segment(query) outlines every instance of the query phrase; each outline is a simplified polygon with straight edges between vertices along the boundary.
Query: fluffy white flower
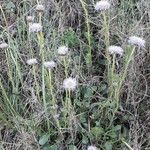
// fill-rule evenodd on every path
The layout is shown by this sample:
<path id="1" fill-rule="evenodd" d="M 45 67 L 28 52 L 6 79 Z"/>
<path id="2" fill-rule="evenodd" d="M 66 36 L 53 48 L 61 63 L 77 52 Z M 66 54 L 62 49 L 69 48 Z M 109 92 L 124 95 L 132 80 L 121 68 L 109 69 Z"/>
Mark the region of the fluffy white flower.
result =
<path id="1" fill-rule="evenodd" d="M 32 23 L 34 24 L 30 24 L 29 27 L 29 32 L 38 32 L 42 31 L 42 25 L 39 23 Z"/>
<path id="2" fill-rule="evenodd" d="M 26 19 L 28 22 L 33 22 L 34 18 L 33 16 L 27 16 Z"/>
<path id="3" fill-rule="evenodd" d="M 38 11 L 42 11 L 41 12 L 45 10 L 43 9 L 45 9 L 43 5 L 39 4 L 36 6 L 36 10 Z"/>
<path id="4" fill-rule="evenodd" d="M 92 146 L 88 146 L 87 150 L 97 150 L 97 148 L 96 147 L 91 145 Z"/>
<path id="5" fill-rule="evenodd" d="M 108 51 L 112 54 L 117 54 L 122 55 L 123 53 L 123 49 L 121 47 L 117 46 L 110 46 L 109 48 L 108 46 Z"/>
<path id="6" fill-rule="evenodd" d="M 108 10 L 109 9 L 111 5 L 110 4 L 107 0 L 102 0 L 98 2 L 95 4 L 95 8 L 97 11 L 101 10 L 99 11 Z"/>
<path id="7" fill-rule="evenodd" d="M 57 114 L 53 116 L 55 118 L 53 119 L 58 119 L 60 116 L 60 114 Z"/>
<path id="8" fill-rule="evenodd" d="M 75 78 L 72 78 L 70 77 L 68 78 L 63 81 L 63 85 L 64 89 L 69 90 L 73 90 L 71 91 L 75 90 L 76 86 L 77 86 L 77 82 Z"/>
<path id="9" fill-rule="evenodd" d="M 1 49 L 9 47 L 8 46 L 8 44 L 4 42 L 5 43 L 1 43 L 0 46 Z"/>
<path id="10" fill-rule="evenodd" d="M 52 109 L 57 109 L 58 107 L 58 105 L 56 104 L 50 107 Z"/>
<path id="11" fill-rule="evenodd" d="M 56 67 L 56 63 L 53 61 L 46 61 L 48 62 L 44 62 L 43 64 L 46 68 L 51 69 L 55 68 Z"/>
<path id="12" fill-rule="evenodd" d="M 68 52 L 68 47 L 64 46 L 60 46 L 58 49 L 58 54 L 61 55 L 66 55 Z"/>
<path id="13" fill-rule="evenodd" d="M 141 38 L 136 36 L 132 36 L 130 37 L 129 38 L 128 43 L 132 45 L 135 45 L 141 47 L 145 47 L 145 42 L 146 44 L 145 40 L 144 40 Z"/>
<path id="14" fill-rule="evenodd" d="M 27 64 L 30 65 L 34 65 L 38 63 L 36 59 L 34 58 L 32 59 L 27 60 Z"/>

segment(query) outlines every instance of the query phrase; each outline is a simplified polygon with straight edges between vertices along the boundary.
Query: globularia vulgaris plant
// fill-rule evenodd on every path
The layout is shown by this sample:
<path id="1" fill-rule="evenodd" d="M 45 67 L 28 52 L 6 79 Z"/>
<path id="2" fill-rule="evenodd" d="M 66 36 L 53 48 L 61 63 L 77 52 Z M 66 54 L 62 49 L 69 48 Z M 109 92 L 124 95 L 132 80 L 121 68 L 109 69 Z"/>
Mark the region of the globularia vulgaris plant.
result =
<path id="1" fill-rule="evenodd" d="M 124 83 L 128 75 L 128 71 L 130 66 L 134 60 L 136 51 L 145 47 L 145 40 L 139 37 L 135 36 L 128 37 L 128 41 L 123 44 L 114 43 L 111 33 L 112 10 L 115 9 L 109 1 L 102 0 L 92 5 L 92 10 L 96 15 L 99 23 L 96 27 L 101 36 L 99 39 L 100 45 L 97 49 L 99 44 L 95 42 L 96 40 L 92 33 L 94 29 L 90 27 L 95 26 L 93 19 L 88 11 L 90 6 L 84 0 L 80 0 L 83 15 L 82 22 L 85 18 L 85 24 L 80 23 L 84 33 L 79 36 L 76 31 L 72 32 L 67 27 L 61 28 L 60 24 L 64 22 L 59 3 L 56 2 L 57 14 L 60 18 L 60 23 L 57 27 L 57 23 L 52 23 L 57 18 L 51 18 L 47 22 L 45 8 L 39 0 L 33 10 L 24 15 L 24 20 L 18 23 L 17 34 L 15 39 L 11 34 L 8 28 L 6 29 L 2 28 L 1 37 L 0 49 L 4 51 L 7 68 L 5 74 L 0 73 L 0 100 L 1 104 L 0 109 L 0 121 L 10 128 L 19 133 L 26 133 L 34 135 L 33 145 L 37 145 L 33 149 L 51 149 L 74 150 L 79 149 L 95 150 L 100 149 L 107 150 L 120 149 L 125 146 L 130 149 L 133 149 L 128 142 L 128 134 L 124 131 L 125 127 L 117 122 L 118 116 L 122 108 L 121 101 L 121 97 Z M 96 50 L 102 54 L 103 58 L 95 62 L 96 56 Z M 104 61 L 102 79 L 99 73 L 102 66 L 98 63 Z M 2 18 L 6 18 L 4 12 Z M 96 77 L 101 78 L 98 82 Z M 25 143 L 21 143 L 20 148 Z M 5 143 L 1 144 L 5 147 Z M 70 33 L 65 35 L 65 32 Z M 75 42 L 77 44 L 71 44 Z"/>

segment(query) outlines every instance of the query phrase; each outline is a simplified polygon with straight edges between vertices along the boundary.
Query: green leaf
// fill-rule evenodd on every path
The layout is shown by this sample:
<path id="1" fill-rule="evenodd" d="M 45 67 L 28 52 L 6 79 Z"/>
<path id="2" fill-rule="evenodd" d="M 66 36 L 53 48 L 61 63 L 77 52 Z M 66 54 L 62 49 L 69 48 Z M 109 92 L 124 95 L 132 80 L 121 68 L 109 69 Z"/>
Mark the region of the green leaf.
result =
<path id="1" fill-rule="evenodd" d="M 93 95 L 95 90 L 96 92 L 97 88 L 96 86 L 91 86 L 93 87 L 87 87 L 85 93 L 84 98 L 91 98 Z"/>
<path id="2" fill-rule="evenodd" d="M 76 102 L 75 100 L 76 105 L 81 107 L 82 106 L 82 102 L 77 100 Z"/>
<path id="3" fill-rule="evenodd" d="M 68 44 L 68 46 L 72 48 L 73 47 L 78 46 L 79 42 L 78 38 L 76 34 L 73 30 L 74 29 L 70 28 L 69 31 L 67 31 L 63 37 L 63 41 L 67 44 Z"/>
<path id="4" fill-rule="evenodd" d="M 15 8 L 15 4 L 13 2 L 9 2 L 9 4 L 8 2 L 6 8 L 8 9 Z"/>
<path id="5" fill-rule="evenodd" d="M 50 135 L 43 135 L 39 140 L 39 144 L 42 145 L 46 144 L 48 142 Z"/>
<path id="6" fill-rule="evenodd" d="M 94 127 L 91 129 L 91 133 L 96 137 L 99 137 L 103 135 L 104 131 L 105 130 L 101 127 Z"/>
<path id="7" fill-rule="evenodd" d="M 51 146 L 50 146 L 49 150 L 57 150 L 57 145 L 53 145 Z"/>
<path id="8" fill-rule="evenodd" d="M 128 46 L 125 51 L 125 58 L 124 56 L 125 60 L 124 59 L 125 63 L 124 61 L 125 65 L 129 60 L 130 57 L 133 50 L 133 46 Z"/>
<path id="9" fill-rule="evenodd" d="M 85 136 L 83 136 L 82 141 L 83 144 L 87 144 L 88 142 L 88 138 Z"/>
<path id="10" fill-rule="evenodd" d="M 58 150 L 57 147 L 57 145 L 47 146 L 49 145 L 45 146 L 42 150 Z"/>
<path id="11" fill-rule="evenodd" d="M 99 92 L 103 92 L 103 94 L 107 93 L 108 92 L 107 88 L 108 90 L 108 86 L 104 83 L 102 83 L 101 85 L 100 83 L 99 89 L 98 87 Z"/>
<path id="12" fill-rule="evenodd" d="M 11 12 L 14 11 L 15 7 L 14 3 L 12 2 L 8 2 L 6 6 L 6 10 L 7 12 Z"/>
<path id="13" fill-rule="evenodd" d="M 117 137 L 119 133 L 118 131 L 122 130 L 121 129 L 121 125 L 116 125 L 118 126 L 113 127 L 110 132 L 108 136 L 109 136 L 113 139 L 117 138 Z"/>
<path id="14" fill-rule="evenodd" d="M 101 65 L 106 65 L 106 60 L 104 59 L 105 60 L 100 60 L 99 63 Z"/>
<path id="15" fill-rule="evenodd" d="M 90 107 L 90 103 L 89 102 L 85 102 L 84 104 L 88 109 Z"/>
<path id="16" fill-rule="evenodd" d="M 91 53 L 88 53 L 89 49 L 88 48 L 86 49 L 87 53 L 85 56 L 85 59 L 87 67 L 90 68 L 92 64 L 92 60 L 91 57 L 92 59 Z"/>
<path id="17" fill-rule="evenodd" d="M 109 133 L 109 136 L 113 139 L 114 139 L 118 136 L 117 135 L 115 131 L 113 131 Z"/>
<path id="18" fill-rule="evenodd" d="M 112 144 L 110 142 L 106 142 L 105 145 L 105 150 L 112 150 Z"/>
<path id="19" fill-rule="evenodd" d="M 118 131 L 121 130 L 121 125 L 117 125 L 114 127 L 113 128 L 114 131 Z"/>
<path id="20" fill-rule="evenodd" d="M 69 145 L 69 150 L 78 150 L 76 146 L 74 145 Z"/>
<path id="21" fill-rule="evenodd" d="M 86 120 L 85 115 L 81 115 L 80 118 L 80 122 L 82 123 L 86 123 Z"/>

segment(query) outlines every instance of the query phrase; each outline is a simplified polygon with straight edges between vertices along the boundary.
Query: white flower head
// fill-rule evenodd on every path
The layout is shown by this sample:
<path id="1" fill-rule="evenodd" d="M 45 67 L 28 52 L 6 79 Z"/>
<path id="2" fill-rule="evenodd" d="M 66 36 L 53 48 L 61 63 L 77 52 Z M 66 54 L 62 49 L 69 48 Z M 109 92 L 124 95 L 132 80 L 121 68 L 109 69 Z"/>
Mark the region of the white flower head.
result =
<path id="1" fill-rule="evenodd" d="M 36 7 L 36 11 L 43 12 L 45 8 L 42 4 L 38 4 Z"/>
<path id="2" fill-rule="evenodd" d="M 71 91 L 72 89 L 72 91 L 75 90 L 76 86 L 77 88 L 77 80 L 74 78 L 70 77 L 68 78 L 63 81 L 63 85 L 64 89 Z"/>
<path id="3" fill-rule="evenodd" d="M 0 46 L 1 49 L 9 47 L 8 46 L 8 44 L 4 42 L 5 43 L 1 43 Z"/>
<path id="4" fill-rule="evenodd" d="M 96 147 L 91 145 L 92 146 L 88 146 L 87 150 L 97 150 L 97 148 Z"/>
<path id="5" fill-rule="evenodd" d="M 144 40 L 141 38 L 136 36 L 132 36 L 130 37 L 129 38 L 128 43 L 132 45 L 135 45 L 139 47 L 145 47 L 145 42 L 146 44 L 145 40 Z"/>
<path id="6" fill-rule="evenodd" d="M 27 16 L 26 19 L 28 22 L 33 22 L 34 18 L 33 16 Z"/>
<path id="7" fill-rule="evenodd" d="M 34 65 L 38 63 L 36 59 L 34 58 L 32 59 L 27 60 L 27 64 L 30 65 Z"/>
<path id="8" fill-rule="evenodd" d="M 95 4 L 95 9 L 98 11 L 108 10 L 109 9 L 111 5 L 110 4 L 107 0 L 102 0 L 100 1 Z"/>
<path id="9" fill-rule="evenodd" d="M 52 109 L 58 109 L 58 105 L 56 104 L 50 107 Z"/>
<path id="10" fill-rule="evenodd" d="M 53 119 L 58 119 L 60 116 L 60 114 L 57 114 L 53 116 L 55 118 Z"/>
<path id="11" fill-rule="evenodd" d="M 113 46 L 108 47 L 108 51 L 112 54 L 117 54 L 122 55 L 123 53 L 123 49 L 121 47 L 112 45 Z"/>
<path id="12" fill-rule="evenodd" d="M 68 52 L 68 47 L 64 46 L 60 46 L 58 49 L 58 54 L 62 56 L 66 55 Z"/>
<path id="13" fill-rule="evenodd" d="M 33 23 L 29 25 L 29 32 L 38 32 L 42 31 L 42 25 L 39 23 Z"/>
<path id="14" fill-rule="evenodd" d="M 48 62 L 44 62 L 43 64 L 46 68 L 51 69 L 55 68 L 56 67 L 56 63 L 53 61 L 46 61 Z"/>

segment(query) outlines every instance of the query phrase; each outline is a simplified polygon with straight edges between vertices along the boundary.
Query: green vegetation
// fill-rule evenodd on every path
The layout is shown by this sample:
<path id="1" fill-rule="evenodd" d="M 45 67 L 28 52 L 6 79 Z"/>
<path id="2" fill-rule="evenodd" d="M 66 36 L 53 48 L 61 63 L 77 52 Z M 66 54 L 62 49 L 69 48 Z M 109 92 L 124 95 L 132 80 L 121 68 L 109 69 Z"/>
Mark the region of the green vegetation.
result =
<path id="1" fill-rule="evenodd" d="M 150 27 L 149 29 L 150 4 L 149 0 L 144 0 L 114 1 L 103 10 L 95 10 L 93 1 L 83 0 L 79 0 L 71 1 L 67 0 L 53 1 L 46 0 L 39 7 L 40 1 L 18 0 L 6 0 L 0 4 L 0 18 L 1 22 L 0 31 L 0 149 L 5 150 L 96 150 L 134 150 L 146 150 L 150 149 L 149 129 L 149 96 L 149 88 L 150 84 L 149 75 L 149 39 Z M 93 149 L 88 147 L 93 145 Z"/>

